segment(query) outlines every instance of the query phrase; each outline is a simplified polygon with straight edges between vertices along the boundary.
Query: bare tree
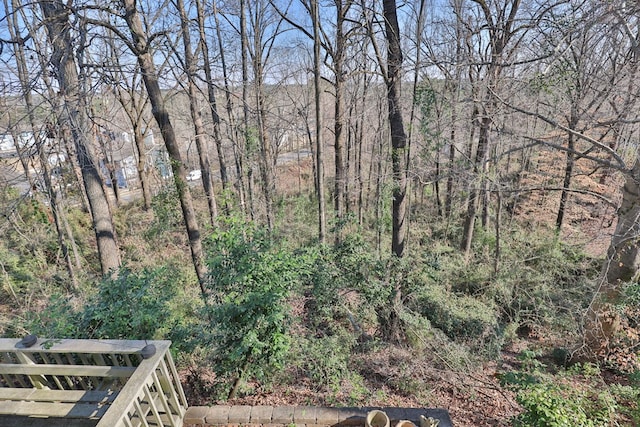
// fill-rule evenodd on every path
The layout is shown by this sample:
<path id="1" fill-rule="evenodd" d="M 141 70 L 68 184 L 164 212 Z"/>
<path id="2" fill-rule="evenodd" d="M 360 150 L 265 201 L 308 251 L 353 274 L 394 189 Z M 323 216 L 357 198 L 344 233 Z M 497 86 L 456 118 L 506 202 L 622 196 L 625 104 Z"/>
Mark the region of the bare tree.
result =
<path id="1" fill-rule="evenodd" d="M 232 95 L 225 51 L 223 44 L 221 28 L 217 4 L 217 0 L 214 0 L 212 3 L 216 34 L 224 83 L 225 107 L 228 123 L 227 130 L 232 143 L 236 173 L 236 190 L 238 194 L 241 209 L 243 214 L 247 214 L 246 200 L 248 196 L 245 181 L 244 157 L 245 145 L 241 140 L 245 139 L 240 137 L 240 131 L 233 108 Z M 243 77 L 245 74 L 245 57 L 246 53 L 244 43 L 241 44 L 243 63 Z M 243 102 L 245 99 L 245 91 L 243 88 Z M 210 94 L 208 99 L 212 99 Z M 210 100 L 210 105 L 213 106 Z"/>
<path id="2" fill-rule="evenodd" d="M 406 163 L 407 156 L 405 151 L 407 142 L 400 100 L 401 94 L 402 65 L 403 57 L 400 39 L 400 31 L 397 16 L 395 0 L 383 0 L 385 31 L 387 42 L 387 67 L 385 78 L 387 88 L 388 110 L 388 117 L 391 134 L 393 181 L 394 181 L 392 211 L 392 253 L 400 258 L 404 256 L 407 225 L 406 220 L 406 190 L 407 186 Z"/>
<path id="3" fill-rule="evenodd" d="M 203 185 L 208 204 L 211 225 L 215 225 L 217 216 L 217 207 L 213 185 L 212 173 L 209 158 L 209 149 L 201 113 L 198 108 L 198 98 L 199 92 L 196 84 L 197 62 L 192 50 L 189 20 L 185 8 L 183 0 L 176 0 L 177 9 L 179 13 L 182 32 L 182 37 L 184 48 L 184 66 L 187 77 L 188 92 L 190 111 L 195 133 L 195 140 L 198 153 Z M 214 131 L 218 144 L 219 150 L 219 155 L 221 155 L 221 141 L 219 127 L 219 119 L 214 105 L 211 110 L 216 112 L 214 119 Z M 226 165 L 222 156 L 220 160 L 221 168 L 221 172 L 226 182 Z M 211 98 L 212 94 L 209 92 L 209 102 L 215 103 L 215 98 Z M 208 62 L 204 67 L 209 67 Z"/>
<path id="4" fill-rule="evenodd" d="M 275 177 L 274 172 L 276 160 L 268 126 L 268 108 L 265 90 L 266 68 L 270 61 L 276 40 L 281 32 L 282 18 L 277 14 L 268 0 L 240 0 L 240 27 L 239 31 L 242 46 L 243 88 L 243 97 L 245 124 L 245 148 L 250 147 L 249 107 L 253 106 L 255 112 L 254 116 L 258 147 L 260 154 L 258 161 L 262 191 L 264 198 L 266 222 L 269 229 L 274 229 L 274 217 L 273 204 L 275 193 Z M 249 103 L 249 86 L 252 90 L 254 102 Z M 250 82 L 248 65 L 250 65 L 252 79 Z M 249 177 L 250 195 L 251 197 L 251 177 Z"/>
<path id="5" fill-rule="evenodd" d="M 90 142 L 90 130 L 88 124 L 87 107 L 84 103 L 85 95 L 82 91 L 70 33 L 71 29 L 71 23 L 69 18 L 71 11 L 60 0 L 52 0 L 39 3 L 44 15 L 49 41 L 52 46 L 52 53 L 51 60 L 64 102 L 61 117 L 64 124 L 69 127 L 75 146 L 92 217 L 102 271 L 104 275 L 116 276 L 120 266 L 120 256 L 109 206 L 95 158 Z"/>
<path id="6" fill-rule="evenodd" d="M 316 174 L 315 178 L 318 203 L 318 237 L 320 242 L 324 244 L 326 233 L 326 218 L 324 172 L 324 151 L 322 134 L 323 126 L 321 106 L 322 106 L 321 69 L 321 43 L 319 6 L 317 0 L 310 0 L 310 10 L 313 22 L 314 60 L 314 83 L 315 105 L 315 156 L 316 164 L 315 168 Z"/>
<path id="7" fill-rule="evenodd" d="M 139 67 L 142 71 L 144 83 L 152 106 L 152 111 L 163 138 L 171 160 L 175 183 L 179 198 L 189 241 L 192 259 L 202 294 L 206 296 L 206 267 L 204 263 L 204 257 L 201 238 L 190 190 L 186 183 L 186 169 L 182 160 L 177 139 L 161 91 L 147 35 L 143 27 L 139 12 L 136 7 L 136 0 L 122 0 L 120 4 L 124 10 L 124 18 L 131 34 L 132 39 L 130 46 L 137 58 Z"/>
<path id="8" fill-rule="evenodd" d="M 107 43 L 109 54 L 105 59 L 109 65 L 102 70 L 105 83 L 112 88 L 115 99 L 121 106 L 131 125 L 134 142 L 138 156 L 137 170 L 142 190 L 144 210 L 149 210 L 151 206 L 151 181 L 150 170 L 152 166 L 147 163 L 147 150 L 145 146 L 145 137 L 151 132 L 146 120 L 146 116 L 149 99 L 142 89 L 142 77 L 137 66 L 127 73 L 125 64 L 121 60 L 122 49 L 116 45 L 116 38 L 108 38 Z"/>
<path id="9" fill-rule="evenodd" d="M 67 233 L 69 228 L 65 227 L 66 221 L 65 213 L 58 192 L 53 184 L 46 144 L 46 140 L 55 137 L 55 130 L 52 124 L 44 133 L 47 139 L 43 138 L 43 133 L 37 124 L 34 112 L 35 106 L 33 99 L 24 46 L 24 38 L 18 36 L 19 28 L 17 10 L 21 7 L 16 0 L 12 0 L 11 9 L 5 0 L 4 7 L 7 12 L 9 33 L 14 44 L 16 68 L 27 112 L 29 125 L 33 134 L 40 161 L 40 168 L 48 200 L 50 204 L 58 239 L 70 280 L 69 288 L 74 291 L 77 289 L 77 279 L 69 246 L 75 248 L 73 233 Z"/>
<path id="10" fill-rule="evenodd" d="M 334 112 L 333 129 L 334 155 L 334 181 L 333 198 L 336 220 L 340 222 L 345 212 L 346 196 L 348 183 L 345 160 L 345 144 L 347 128 L 346 123 L 347 119 L 346 108 L 347 84 L 348 72 L 346 68 L 349 40 L 353 35 L 354 29 L 361 26 L 353 23 L 351 27 L 347 27 L 349 14 L 355 2 L 351 0 L 333 0 L 332 5 L 335 15 L 335 19 L 332 24 L 332 31 L 321 25 L 319 12 L 317 20 L 313 16 L 312 3 L 308 1 L 301 2 L 311 15 L 314 27 L 313 31 L 309 31 L 300 23 L 288 16 L 286 11 L 279 10 L 280 15 L 296 28 L 316 43 L 316 20 L 318 26 L 317 30 L 319 34 L 317 42 L 321 44 L 322 50 L 326 53 L 324 64 L 331 72 L 333 78 L 322 77 L 332 85 L 334 99 L 333 108 Z M 336 235 L 336 241 L 340 240 L 339 226 Z"/>
<path id="11" fill-rule="evenodd" d="M 211 71 L 212 63 L 209 53 L 209 49 L 205 29 L 205 17 L 203 4 L 201 0 L 195 0 L 197 16 L 199 40 L 198 44 L 203 58 L 203 65 L 209 105 L 213 126 L 213 135 L 218 157 L 221 178 L 223 189 L 227 189 L 229 181 L 226 158 L 223 148 L 221 128 L 221 121 L 218 109 L 216 97 L 216 91 Z M 222 47 L 219 55 L 224 55 Z M 218 15 L 214 9 L 214 14 Z M 219 26 L 215 28 L 219 31 Z M 220 35 L 218 32 L 218 39 Z"/>
<path id="12" fill-rule="evenodd" d="M 472 119 L 473 123 L 478 129 L 478 141 L 473 162 L 474 173 L 478 176 L 478 183 L 470 183 L 467 211 L 464 221 L 464 227 L 461 248 L 467 257 L 470 255 L 476 217 L 479 208 L 480 198 L 483 198 L 486 209 L 483 215 L 483 224 L 485 224 L 488 210 L 488 191 L 486 178 L 489 171 L 489 159 L 494 146 L 491 138 L 491 134 L 497 102 L 495 95 L 499 88 L 501 75 L 505 67 L 513 56 L 524 35 L 529 27 L 528 23 L 520 24 L 517 19 L 522 0 L 509 0 L 500 5 L 489 3 L 484 0 L 471 0 L 479 9 L 481 23 L 479 23 L 479 34 L 484 34 L 488 40 L 488 46 L 481 53 L 479 60 L 483 64 L 487 64 L 485 72 L 479 75 L 482 86 L 482 94 L 476 89 L 477 96 Z M 478 49 L 484 49 L 484 43 L 477 42 Z M 479 70 L 485 66 L 477 66 Z M 477 67 L 474 63 L 470 67 Z"/>

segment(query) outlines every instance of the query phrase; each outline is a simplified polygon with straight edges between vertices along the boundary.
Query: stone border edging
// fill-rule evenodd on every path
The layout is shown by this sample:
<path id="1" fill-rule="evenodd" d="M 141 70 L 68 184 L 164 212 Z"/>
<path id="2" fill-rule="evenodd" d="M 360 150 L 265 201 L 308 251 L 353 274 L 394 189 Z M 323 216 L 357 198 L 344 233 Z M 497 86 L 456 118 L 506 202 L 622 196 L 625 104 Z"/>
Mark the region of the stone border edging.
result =
<path id="1" fill-rule="evenodd" d="M 348 407 L 342 408 L 307 406 L 249 406 L 239 405 L 233 406 L 218 405 L 209 407 L 189 407 L 184 418 L 184 426 L 213 426 L 238 427 L 242 426 L 251 427 L 280 427 L 285 426 L 308 427 L 325 427 L 364 426 L 367 413 L 375 408 L 386 412 L 390 419 L 392 427 L 400 420 L 409 420 L 420 426 L 419 417 L 423 415 L 441 420 L 438 427 L 453 427 L 447 410 L 441 409 L 405 408 L 391 407 Z"/>

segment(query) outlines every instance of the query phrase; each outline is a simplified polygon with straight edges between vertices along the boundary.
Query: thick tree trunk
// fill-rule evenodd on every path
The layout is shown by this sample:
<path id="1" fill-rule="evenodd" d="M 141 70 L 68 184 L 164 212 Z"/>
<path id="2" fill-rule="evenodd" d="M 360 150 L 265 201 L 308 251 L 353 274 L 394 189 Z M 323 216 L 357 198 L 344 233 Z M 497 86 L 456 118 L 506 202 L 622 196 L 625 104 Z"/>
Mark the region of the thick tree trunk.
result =
<path id="1" fill-rule="evenodd" d="M 392 154 L 393 184 L 392 227 L 392 253 L 400 258 L 404 256 L 407 224 L 406 223 L 406 189 L 407 185 L 406 170 L 406 139 L 400 101 L 402 64 L 403 58 L 400 41 L 400 32 L 397 17 L 395 0 L 387 0 L 383 1 L 386 35 L 388 44 L 387 71 L 386 82 L 387 86 L 388 114 L 391 134 Z"/>
<path id="2" fill-rule="evenodd" d="M 395 0 L 384 0 L 383 4 L 387 44 L 387 72 L 386 76 L 388 111 L 388 118 L 391 135 L 391 149 L 393 180 L 392 222 L 392 252 L 396 257 L 401 258 L 405 255 L 405 246 L 407 230 L 406 197 L 407 180 L 406 169 L 407 156 L 406 149 L 407 141 L 400 104 L 402 55 L 400 40 L 400 31 L 398 23 Z M 386 331 L 386 338 L 394 342 L 401 342 L 401 321 L 399 315 L 402 304 L 403 291 L 400 280 L 397 279 L 390 299 L 388 321 Z"/>
<path id="3" fill-rule="evenodd" d="M 137 10 L 135 0 L 121 0 L 125 10 L 125 17 L 132 36 L 137 59 L 143 74 L 143 78 L 152 107 L 152 111 L 165 143 L 166 148 L 170 157 L 176 187 L 180 201 L 190 247 L 192 259 L 202 294 L 206 297 L 206 267 L 204 263 L 204 257 L 201 238 L 190 191 L 186 183 L 186 169 L 182 160 L 177 139 L 164 102 L 158 81 L 157 74 L 146 36 Z"/>
<path id="4" fill-rule="evenodd" d="M 89 137 L 90 133 L 86 108 L 80 89 L 78 72 L 72 50 L 71 33 L 71 24 L 69 20 L 70 11 L 60 0 L 53 0 L 40 3 L 41 8 L 45 17 L 48 37 L 53 49 L 51 59 L 64 101 L 64 112 L 61 118 L 70 129 L 73 140 L 92 217 L 101 267 L 103 275 L 117 275 L 120 265 L 120 256 L 110 210 L 100 174 L 91 147 Z"/>
<path id="5" fill-rule="evenodd" d="M 609 248 L 593 302 L 589 308 L 585 330 L 585 342 L 590 356 L 603 357 L 608 355 L 611 348 L 611 341 L 620 330 L 620 316 L 616 306 L 620 301 L 625 283 L 640 281 L 640 158 L 636 158 L 633 168 L 626 178 L 625 184 L 622 189 L 622 203 L 618 213 L 618 223 Z"/>

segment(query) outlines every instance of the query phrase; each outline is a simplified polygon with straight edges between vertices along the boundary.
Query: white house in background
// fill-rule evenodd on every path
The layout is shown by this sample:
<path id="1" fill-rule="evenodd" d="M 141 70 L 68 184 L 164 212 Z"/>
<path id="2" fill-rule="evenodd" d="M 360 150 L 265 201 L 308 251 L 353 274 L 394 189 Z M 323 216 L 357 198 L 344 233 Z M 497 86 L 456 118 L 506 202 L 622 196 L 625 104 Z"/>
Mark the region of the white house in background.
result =
<path id="1" fill-rule="evenodd" d="M 17 142 L 20 148 L 31 147 L 35 147 L 36 141 L 36 139 L 33 133 L 34 132 L 22 132 L 18 134 Z"/>
<path id="2" fill-rule="evenodd" d="M 48 156 L 48 162 L 51 167 L 55 167 L 61 164 L 62 163 L 66 162 L 66 156 L 62 153 L 54 153 Z"/>
<path id="3" fill-rule="evenodd" d="M 41 141 L 46 142 L 46 132 L 40 132 L 35 134 L 29 131 L 27 132 L 20 132 L 17 136 L 17 144 L 22 149 L 26 148 L 28 153 L 33 154 L 36 152 L 36 138 L 42 138 Z M 11 133 L 10 133 L 0 135 L 0 151 L 16 151 L 16 140 Z"/>
<path id="4" fill-rule="evenodd" d="M 2 134 L 4 135 L 0 135 L 0 151 L 15 151 L 15 143 L 12 135 L 8 134 Z"/>

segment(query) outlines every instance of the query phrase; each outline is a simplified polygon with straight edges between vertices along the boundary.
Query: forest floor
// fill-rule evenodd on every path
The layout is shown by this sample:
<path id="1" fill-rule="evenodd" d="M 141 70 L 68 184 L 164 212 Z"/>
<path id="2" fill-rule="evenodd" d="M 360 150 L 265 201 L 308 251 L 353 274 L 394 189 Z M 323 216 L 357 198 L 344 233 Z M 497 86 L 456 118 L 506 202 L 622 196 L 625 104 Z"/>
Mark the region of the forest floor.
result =
<path id="1" fill-rule="evenodd" d="M 499 371 L 516 362 L 516 352 L 509 350 L 503 352 L 502 360 L 489 362 L 471 371 L 442 370 L 433 368 L 428 362 L 417 360 L 405 350 L 396 347 L 385 354 L 375 354 L 363 361 L 366 365 L 361 365 L 363 369 L 373 371 L 366 377 L 366 385 L 371 393 L 372 398 L 368 400 L 365 406 L 384 406 L 414 408 L 441 408 L 447 410 L 455 427 L 474 426 L 509 426 L 511 418 L 519 413 L 520 408 L 516 401 L 513 393 L 502 388 L 497 377 Z M 233 404 L 267 405 L 291 405 L 352 406 L 349 401 L 349 384 L 345 384 L 345 390 L 339 395 L 317 394 L 310 385 L 301 384 L 299 388 L 293 390 L 289 387 L 280 389 L 276 387 L 269 393 L 236 400 Z M 404 368 L 413 370 L 413 378 L 402 376 L 402 380 L 412 385 L 404 384 L 406 388 L 421 387 L 413 393 L 398 393 L 397 387 L 399 359 L 404 357 L 411 358 L 411 367 Z"/>
<path id="2" fill-rule="evenodd" d="M 426 361 L 417 360 L 410 352 L 401 348 L 390 348 L 388 352 L 379 352 L 362 357 L 358 364 L 367 374 L 363 384 L 358 385 L 358 394 L 361 398 L 364 392 L 368 397 L 363 400 L 353 401 L 354 384 L 345 378 L 339 390 L 320 390 L 307 379 L 298 382 L 294 385 L 274 385 L 267 391 L 255 391 L 248 396 L 212 403 L 209 395 L 189 380 L 190 374 L 183 371 L 183 383 L 190 406 L 209 405 L 214 403 L 228 405 L 316 406 L 350 407 L 354 406 L 420 408 L 441 408 L 447 410 L 455 427 L 474 426 L 509 426 L 511 417 L 517 415 L 520 410 L 513 393 L 500 387 L 497 375 L 500 371 L 517 363 L 515 349 L 505 350 L 499 362 L 489 362 L 473 370 L 463 371 L 435 369 Z M 405 392 L 399 392 L 397 382 L 400 378 L 406 383 L 400 388 L 407 388 Z M 398 370 L 412 370 L 411 378 Z M 207 382 L 206 378 L 199 377 L 198 382 Z M 405 365 L 406 359 L 410 359 L 410 365 Z M 407 391 L 412 388 L 416 388 L 413 393 Z M 198 375 L 202 375 L 203 371 L 199 370 Z"/>
<path id="3" fill-rule="evenodd" d="M 185 376 L 183 381 L 189 403 L 196 406 L 213 404 L 244 405 L 357 407 L 441 408 L 448 411 L 454 427 L 511 426 L 513 417 L 521 413 L 521 408 L 516 401 L 514 392 L 502 387 L 499 380 L 499 373 L 518 369 L 520 362 L 517 357 L 522 349 L 541 346 L 539 341 L 524 339 L 502 350 L 501 358 L 464 371 L 449 369 L 436 369 L 426 360 L 417 360 L 414 354 L 402 348 L 389 348 L 388 352 L 379 352 L 365 356 L 359 356 L 358 364 L 361 371 L 366 373 L 363 384 L 356 386 L 345 379 L 338 390 L 320 390 L 307 379 L 297 382 L 293 385 L 274 385 L 267 391 L 254 390 L 249 396 L 224 401 L 212 402 L 209 393 L 200 393 Z M 578 375 L 569 380 L 563 379 L 567 386 L 582 390 L 586 385 Z M 625 383 L 624 378 L 610 373 L 603 373 L 606 383 Z M 359 401 L 353 402 L 354 387 L 358 387 Z M 362 400 L 363 393 L 369 397 Z M 401 386 L 397 381 L 405 381 Z"/>

